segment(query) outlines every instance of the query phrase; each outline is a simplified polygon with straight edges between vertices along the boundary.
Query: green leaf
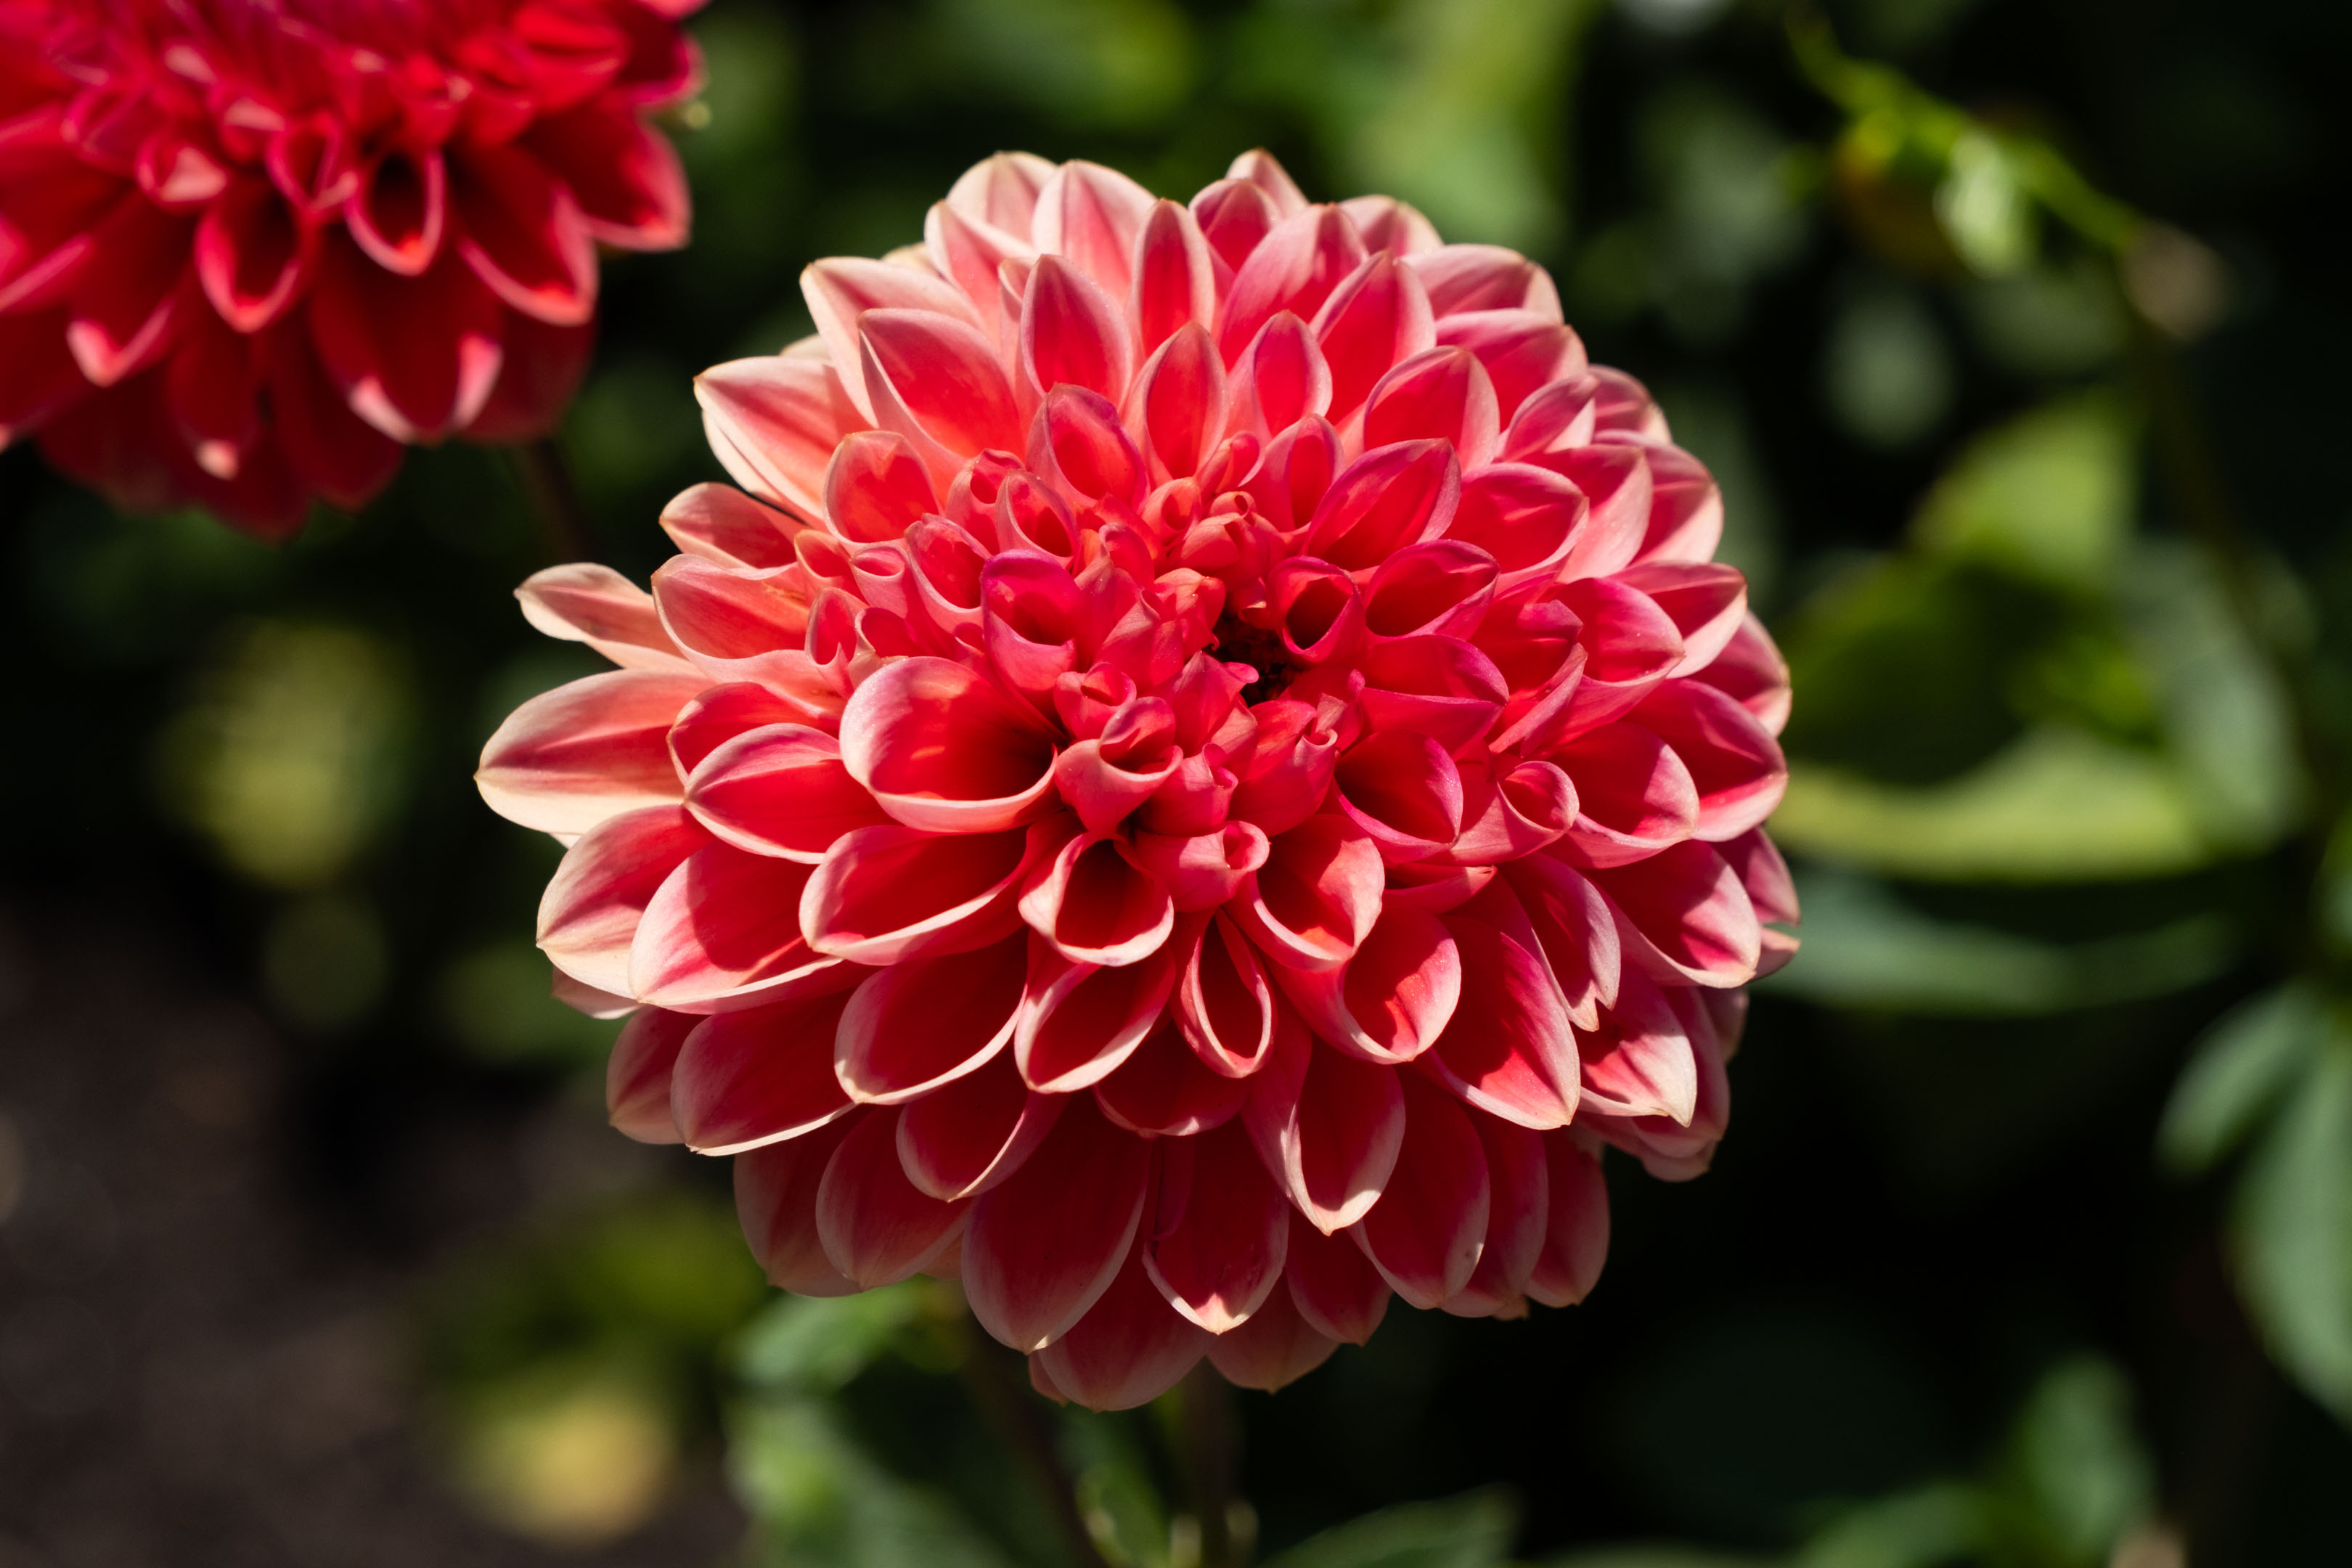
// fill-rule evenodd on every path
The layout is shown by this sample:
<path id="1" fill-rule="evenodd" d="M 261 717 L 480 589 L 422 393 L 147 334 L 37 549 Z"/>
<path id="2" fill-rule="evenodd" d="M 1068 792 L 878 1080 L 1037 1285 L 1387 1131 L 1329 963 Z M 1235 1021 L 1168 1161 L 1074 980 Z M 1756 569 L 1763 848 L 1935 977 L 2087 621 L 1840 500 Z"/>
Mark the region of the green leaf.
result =
<path id="1" fill-rule="evenodd" d="M 1863 865 L 1893 875 L 1929 880 L 2043 882 L 2123 879 L 2175 874 L 2208 864 L 2214 853 L 2182 795 L 2176 771 L 2158 753 L 2109 742 L 2079 730 L 2053 724 L 2035 728 L 1987 763 L 1949 783 L 1916 789 L 1886 784 L 1844 770 L 1792 761 L 1787 795 L 1773 821 L 1774 837 L 1787 848 Z"/>
<path id="2" fill-rule="evenodd" d="M 2312 1060 L 2280 1116 L 2256 1149 L 2239 1190 L 2234 1221 L 2239 1287 L 2274 1358 L 2306 1391 L 2352 1424 L 2352 1040 L 2337 1030 Z"/>
<path id="3" fill-rule="evenodd" d="M 2147 1517 L 2154 1500 L 2154 1466 L 2131 1420 L 2131 1390 L 2122 1372 L 2101 1357 L 2086 1355 L 2068 1360 L 2045 1373 L 2035 1386 L 2012 1428 L 2005 1468 L 2006 1490 L 2035 1537 L 2053 1550 L 2059 1562 L 2086 1564 L 2104 1563 L 2122 1534 Z"/>
<path id="4" fill-rule="evenodd" d="M 1979 438 L 1932 489 L 1913 526 L 1914 542 L 1932 554 L 1979 562 L 2052 586 L 2095 593 L 2105 587 L 2131 531 L 2136 507 L 2136 439 L 2131 421 L 2114 396 L 2095 393 L 2033 411 Z"/>
<path id="5" fill-rule="evenodd" d="M 2285 985 L 2245 1003 L 2224 1016 L 2207 1032 L 2176 1085 L 2158 1131 L 2158 1149 L 2164 1163 L 2179 1173 L 2192 1173 L 2204 1170 L 2236 1148 L 2305 1067 L 2326 1037 L 2328 1022 L 2324 1002 L 2307 985 Z"/>
<path id="6" fill-rule="evenodd" d="M 788 1396 L 740 1410 L 733 1423 L 729 1458 L 735 1486 L 755 1520 L 755 1560 L 784 1568 L 1011 1568 L 1009 1563 L 952 1504 L 935 1491 L 900 1480 L 882 1468 L 846 1435 L 832 1409 L 821 1401 Z"/>
<path id="7" fill-rule="evenodd" d="M 1539 1568 L 1766 1568 L 1769 1560 L 1750 1556 L 1728 1555 L 1678 1544 L 1637 1543 L 1600 1548 L 1547 1561 Z"/>
<path id="8" fill-rule="evenodd" d="M 905 1327 L 927 1311 L 927 1285 L 912 1279 L 903 1284 L 840 1298 L 786 1296 L 777 1300 L 746 1330 L 737 1350 L 737 1369 L 749 1383 L 772 1389 L 825 1391 L 839 1388 L 856 1377 Z"/>
<path id="9" fill-rule="evenodd" d="M 1506 1561 L 1517 1523 L 1517 1509 L 1506 1493 L 1484 1490 L 1448 1500 L 1394 1506 L 1329 1529 L 1268 1561 L 1263 1568 L 1490 1568 Z"/>
<path id="10" fill-rule="evenodd" d="M 1864 876 L 1832 869 L 1807 868 L 1797 880 L 1804 913 L 1802 961 L 1760 982 L 1761 988 L 1836 1005 L 1946 1016 L 2032 1016 L 2158 995 L 2209 979 L 2230 963 L 2235 946 L 2226 925 L 2213 917 L 2193 917 L 2150 931 L 2069 945 L 2048 943 L 1991 928 L 1937 921 L 1906 905 L 1883 884 Z"/>
<path id="11" fill-rule="evenodd" d="M 1865 1504 L 1850 1511 L 1810 1540 L 1793 1561 L 1793 1568 L 1934 1568 L 1968 1554 L 1983 1535 L 1981 1500 L 1977 1489 L 1956 1483 L 1939 1483 Z"/>

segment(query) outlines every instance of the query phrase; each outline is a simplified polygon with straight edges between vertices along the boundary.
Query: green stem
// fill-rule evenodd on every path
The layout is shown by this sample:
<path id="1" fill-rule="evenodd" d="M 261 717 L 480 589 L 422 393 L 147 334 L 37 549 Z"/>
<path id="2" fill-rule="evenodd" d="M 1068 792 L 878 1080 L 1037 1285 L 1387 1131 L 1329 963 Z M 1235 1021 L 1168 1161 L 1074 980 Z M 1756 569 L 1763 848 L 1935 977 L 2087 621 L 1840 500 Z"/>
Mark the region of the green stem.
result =
<path id="1" fill-rule="evenodd" d="M 960 1310 L 947 1320 L 949 1331 L 960 1342 L 960 1373 L 970 1398 L 1045 1500 L 1070 1561 L 1077 1568 L 1108 1568 L 1078 1507 L 1075 1479 L 1064 1464 L 1040 1403 L 1013 1371 L 1009 1355 L 988 1335 L 976 1331 L 970 1317 Z"/>
<path id="2" fill-rule="evenodd" d="M 1238 1539 L 1234 1529 L 1236 1449 L 1231 1389 L 1205 1359 L 1188 1374 L 1181 1387 L 1181 1458 L 1200 1531 L 1201 1568 L 1244 1568 L 1249 1543 Z"/>

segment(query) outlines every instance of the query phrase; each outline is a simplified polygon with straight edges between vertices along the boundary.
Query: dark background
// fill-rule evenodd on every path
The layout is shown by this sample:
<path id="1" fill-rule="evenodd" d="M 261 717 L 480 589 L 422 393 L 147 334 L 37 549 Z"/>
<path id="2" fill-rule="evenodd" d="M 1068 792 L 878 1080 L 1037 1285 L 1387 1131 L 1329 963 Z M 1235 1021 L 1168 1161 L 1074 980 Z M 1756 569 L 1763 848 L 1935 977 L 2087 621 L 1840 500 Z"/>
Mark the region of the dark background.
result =
<path id="1" fill-rule="evenodd" d="M 2209 1564 L 2332 1562 L 2352 1527 L 2352 1439 L 2266 1352 L 2232 1283 L 2231 1181 L 2166 1176 L 2155 1132 L 2180 1066 L 2212 1019 L 2326 946 L 2309 899 L 2327 790 L 2253 731 L 2191 733 L 2245 658 L 2162 673 L 2188 636 L 2146 603 L 2195 531 L 2165 459 L 2210 440 L 2281 637 L 2314 660 L 2305 708 L 2331 722 L 2351 320 L 2341 241 L 2352 11 L 2325 0 L 1853 0 L 1829 12 L 1843 41 L 2001 129 L 2057 147 L 2099 188 L 2194 237 L 2209 295 L 2170 339 L 2137 321 L 2105 258 L 2046 217 L 2005 271 L 1906 248 L 1831 152 L 1848 120 L 1795 66 L 1778 9 L 1687 0 L 958 0 L 831 5 L 719 0 L 695 25 L 711 56 L 707 125 L 677 128 L 698 197 L 697 242 L 677 256 L 609 259 L 597 364 L 561 437 L 601 558 L 641 579 L 667 552 L 652 519 L 677 489 L 720 473 L 701 443 L 691 374 L 808 331 L 793 279 L 808 258 L 907 244 L 959 171 L 998 147 L 1102 160 L 1181 195 L 1262 143 L 1318 198 L 1391 189 L 1459 237 L 1514 243 L 1549 263 L 1595 358 L 1642 375 L 1727 490 L 1734 558 L 1798 668 L 1789 842 L 1817 917 L 1797 967 L 1756 999 L 1731 1135 L 1709 1176 L 1670 1188 L 1613 1162 L 1614 1255 L 1591 1302 L 1513 1324 L 1392 1311 L 1377 1339 L 1277 1396 L 1244 1396 L 1244 1480 L 1269 1548 L 1381 1505 L 1503 1483 L 1522 1507 L 1521 1557 L 1637 1537 L 1786 1552 L 1849 1507 L 1953 1477 L 1996 1489 L 2015 1479 L 2019 1416 L 2053 1366 L 2102 1366 L 2130 1456 L 2062 1460 L 2061 1473 L 2117 1475 Z M 732 1236 L 722 1169 L 602 1129 L 600 1026 L 552 1005 L 528 932 L 555 847 L 490 816 L 467 782 L 482 738 L 517 701 L 594 663 L 525 627 L 509 591 L 556 554 L 507 452 L 420 451 L 382 501 L 269 548 L 196 517 L 118 517 L 17 449 L 0 456 L 6 761 L 0 768 L 0 1565 L 719 1561 L 746 1529 L 719 1463 L 721 1416 L 758 1406 L 730 1346 L 764 1296 Z M 2185 807 L 2196 832 L 1987 853 L 1938 794 L 2053 731 L 2212 785 Z M 2025 553 L 1912 521 L 2011 421 L 2053 406 L 2092 433 L 2011 484 Z M 937 1367 L 901 1345 L 835 1401 L 883 1468 L 922 1479 L 956 1415 Z M 2137 819 L 2115 773 L 2057 773 L 2043 795 L 2096 829 Z M 1867 1561 L 2106 1562 L 2114 1533 L 2074 1546 L 2025 1528 L 2009 1546 Z M 2101 565 L 2072 576 L 2033 564 L 2034 541 L 2081 521 Z M 1017 1520 L 988 1526 L 1013 1554 L 1044 1552 Z M 2121 498 L 2082 522 L 2076 480 Z M 2177 371 L 2189 423 L 2158 410 Z"/>

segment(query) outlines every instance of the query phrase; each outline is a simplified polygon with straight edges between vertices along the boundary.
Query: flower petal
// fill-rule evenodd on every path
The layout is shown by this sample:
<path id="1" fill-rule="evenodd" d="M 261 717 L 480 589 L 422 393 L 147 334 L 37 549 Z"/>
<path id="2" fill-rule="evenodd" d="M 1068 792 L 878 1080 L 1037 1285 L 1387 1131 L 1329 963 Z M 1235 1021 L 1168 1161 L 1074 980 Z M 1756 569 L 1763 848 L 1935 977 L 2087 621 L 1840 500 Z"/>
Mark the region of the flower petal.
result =
<path id="1" fill-rule="evenodd" d="M 963 1249 L 963 1289 L 976 1318 L 993 1337 L 1017 1350 L 1036 1351 L 1061 1336 L 1100 1299 L 1127 1258 L 1142 1216 L 1150 1166 L 1149 1150 L 1142 1141 L 1108 1122 L 1088 1101 L 1076 1100 L 1063 1112 L 1041 1145 L 1012 1177 L 977 1197 Z"/>
<path id="2" fill-rule="evenodd" d="M 901 1169 L 897 1148 L 898 1110 L 885 1110 L 866 1113 L 834 1152 L 820 1181 L 814 1211 L 820 1242 L 831 1266 L 864 1290 L 896 1283 L 922 1271 L 957 1239 L 969 1214 L 969 1201 L 944 1202 L 914 1187 Z"/>
<path id="3" fill-rule="evenodd" d="M 1245 1130 L 1235 1122 L 1189 1139 L 1191 1157 L 1179 1163 L 1171 1147 L 1164 1170 L 1160 1213 L 1181 1210 L 1181 1218 L 1157 1226 L 1143 1248 L 1143 1263 L 1153 1285 L 1176 1310 L 1211 1333 L 1223 1334 L 1250 1319 L 1280 1283 L 1289 1237 L 1289 1210 L 1282 1193 L 1267 1173 Z M 1171 1195 L 1170 1185 L 1181 1180 L 1183 1189 Z"/>
<path id="4" fill-rule="evenodd" d="M 1471 1115 L 1451 1096 L 1418 1074 L 1400 1075 L 1405 1128 L 1395 1169 L 1380 1199 L 1349 1232 L 1391 1287 L 1411 1305 L 1425 1309 L 1439 1306 L 1463 1290 L 1482 1255 L 1492 1200 L 1486 1159 Z"/>
<path id="5" fill-rule="evenodd" d="M 841 1088 L 834 1073 L 834 1037 L 849 995 L 839 992 L 741 1011 L 714 1015 L 697 1024 L 677 1056 L 670 1103 L 685 1142 L 704 1154 L 731 1154 L 806 1134 L 852 1111 L 855 1104 Z"/>
<path id="6" fill-rule="evenodd" d="M 864 980 L 841 1017 L 833 1061 L 841 1086 L 859 1102 L 901 1104 L 980 1068 L 1010 1043 L 1017 1021 L 1026 968 L 1026 942 L 1009 937 L 984 948 L 895 963 Z"/>
<path id="7" fill-rule="evenodd" d="M 571 846 L 543 895 L 538 913 L 537 942 L 556 967 L 588 985 L 616 994 L 633 994 L 629 983 L 630 951 L 647 906 L 677 867 L 710 841 L 710 836 L 678 805 L 656 805 L 625 812 L 604 821 Z"/>
<path id="8" fill-rule="evenodd" d="M 751 1249 L 772 1284 L 800 1295 L 843 1296 L 856 1293 L 861 1287 L 837 1271 L 826 1257 L 816 1222 L 816 1205 L 822 1181 L 834 1152 L 857 1126 L 860 1111 L 803 1137 L 761 1147 L 734 1158 L 733 1176 L 739 1219 Z"/>
<path id="9" fill-rule="evenodd" d="M 619 812 L 680 800 L 682 792 L 667 742 L 679 710 L 705 688 L 703 678 L 646 670 L 620 670 L 569 683 L 522 704 L 486 742 L 475 779 L 486 801 L 499 814 L 525 826 L 557 834 L 577 836 Z"/>
<path id="10" fill-rule="evenodd" d="M 908 1181 L 935 1198 L 952 1200 L 974 1195 L 1009 1178 L 1041 1143 L 1070 1100 L 1068 1096 L 1039 1094 L 1027 1088 L 1009 1057 L 1000 1052 L 974 1071 L 943 1084 L 902 1107 L 897 1135 L 898 1152 Z"/>

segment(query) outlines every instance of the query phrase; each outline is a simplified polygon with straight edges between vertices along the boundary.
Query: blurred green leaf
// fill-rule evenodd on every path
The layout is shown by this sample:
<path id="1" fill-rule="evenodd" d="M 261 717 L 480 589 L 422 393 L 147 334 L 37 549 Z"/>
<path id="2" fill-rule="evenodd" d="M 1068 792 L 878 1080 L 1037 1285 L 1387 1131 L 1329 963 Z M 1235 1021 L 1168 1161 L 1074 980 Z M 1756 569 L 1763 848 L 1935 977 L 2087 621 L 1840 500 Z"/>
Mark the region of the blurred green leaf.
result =
<path id="1" fill-rule="evenodd" d="M 1776 1560 L 1743 1555 L 1730 1555 L 1683 1545 L 1642 1543 L 1606 1547 L 1546 1560 L 1539 1568 L 1769 1568 Z"/>
<path id="2" fill-rule="evenodd" d="M 2207 1032 L 2175 1086 L 2158 1134 L 2158 1147 L 2164 1163 L 2178 1172 L 2193 1173 L 2204 1170 L 2236 1148 L 2302 1074 L 2327 1037 L 2329 1022 L 2324 1000 L 2308 986 L 2294 983 L 2241 1005 Z"/>
<path id="3" fill-rule="evenodd" d="M 2255 1149 L 2237 1194 L 2234 1226 L 2240 1288 L 2276 1361 L 2305 1388 L 2347 1423 L 2352 1423 L 2352 1040 L 2338 1026 L 2309 1063 L 2277 1121 Z"/>
<path id="4" fill-rule="evenodd" d="M 1265 1562 L 1262 1568 L 1491 1568 L 1506 1560 L 1517 1525 L 1517 1508 L 1506 1493 L 1486 1489 L 1445 1500 L 1399 1505 L 1333 1527 Z"/>
<path id="5" fill-rule="evenodd" d="M 2236 952 L 2231 931 L 2218 917 L 2193 917 L 2146 932 L 2062 946 L 1989 927 L 1937 921 L 1907 906 L 1880 881 L 1849 871 L 1808 867 L 1798 879 L 1805 917 L 1803 961 L 1759 982 L 1761 988 L 1840 1006 L 1955 1016 L 2029 1016 L 2160 995 L 2209 979 L 2227 969 Z"/>
<path id="6" fill-rule="evenodd" d="M 1968 1555 L 1982 1537 L 1982 1500 L 1977 1488 L 1958 1483 L 1939 1483 L 1864 1505 L 1851 1510 L 1810 1540 L 1791 1561 L 1790 1568 L 1935 1568 Z"/>
<path id="7" fill-rule="evenodd" d="M 1923 789 L 1884 784 L 1853 772 L 1792 760 L 1788 794 L 1773 822 L 1774 837 L 1788 848 L 1895 875 L 1933 880 L 2081 881 L 2157 877 L 2208 864 L 2215 853 L 2186 800 L 2177 772 L 2162 756 L 2051 724 L 2030 731 L 1991 761 L 1957 781 Z"/>
<path id="8" fill-rule="evenodd" d="M 1930 554 L 1976 561 L 2062 589 L 2095 593 L 2107 586 L 2132 525 L 2136 506 L 2136 437 L 2132 423 L 2113 395 L 2099 392 L 2046 406 L 1978 437 L 1932 489 L 1913 526 L 1913 540 Z"/>
<path id="9" fill-rule="evenodd" d="M 786 1397 L 746 1405 L 733 1418 L 729 1457 L 736 1488 L 754 1515 L 754 1560 L 783 1568 L 1010 1568 L 1008 1562 L 940 1492 L 896 1478 L 874 1461 L 845 1430 L 835 1408 L 817 1399 Z"/>
<path id="10" fill-rule="evenodd" d="M 1161 0 L 936 0 L 937 43 L 950 69 L 983 72 L 1011 95 L 1060 122 L 1130 127 L 1156 123 L 1181 102 L 1192 85 L 1196 46 L 1183 11 Z"/>
<path id="11" fill-rule="evenodd" d="M 2132 1422 L 2130 1386 L 2120 1370 L 2101 1357 L 2084 1355 L 2068 1360 L 2042 1375 L 2015 1422 L 2000 1475 L 2010 1512 L 2053 1563 L 2085 1565 L 2104 1563 L 2118 1539 L 2149 1514 L 2155 1496 L 2154 1465 Z"/>
<path id="12" fill-rule="evenodd" d="M 736 1365 L 742 1377 L 754 1386 L 779 1391 L 824 1392 L 842 1387 L 866 1369 L 906 1328 L 929 1311 L 928 1281 L 911 1280 L 894 1286 L 835 1299 L 786 1295 L 775 1300 L 743 1332 L 736 1350 Z"/>

